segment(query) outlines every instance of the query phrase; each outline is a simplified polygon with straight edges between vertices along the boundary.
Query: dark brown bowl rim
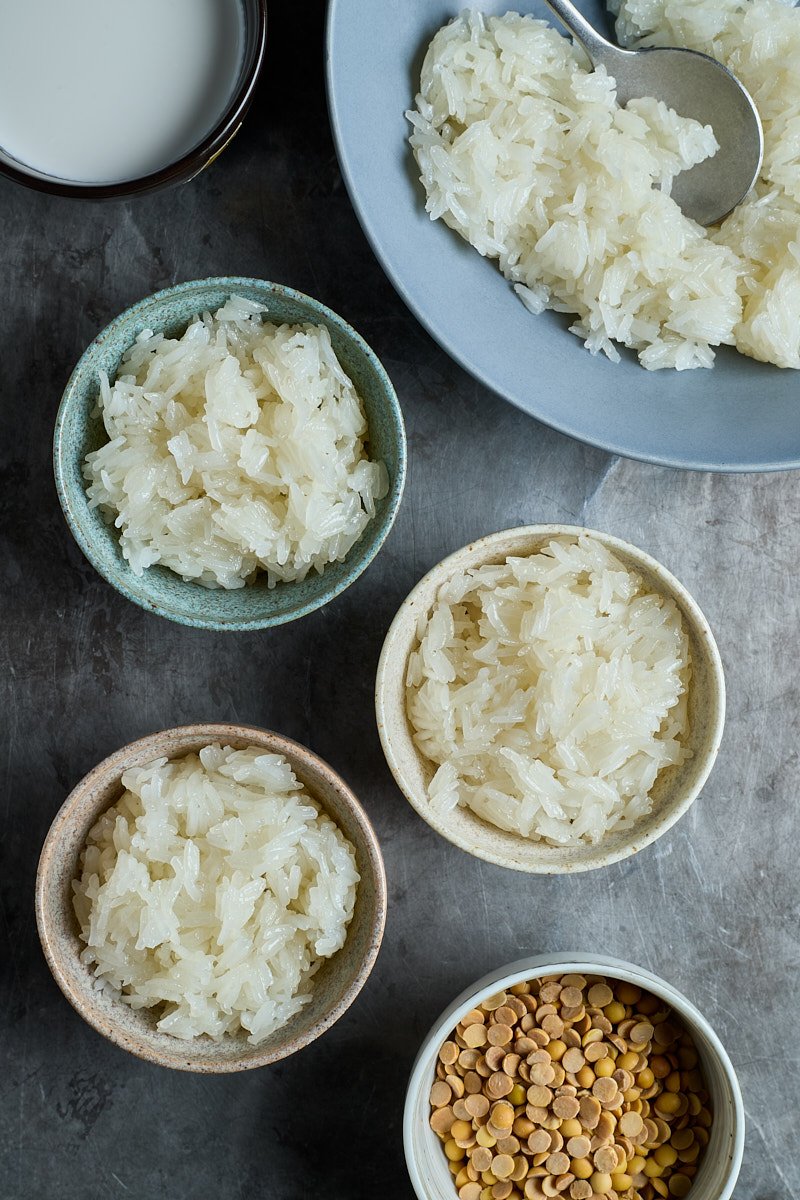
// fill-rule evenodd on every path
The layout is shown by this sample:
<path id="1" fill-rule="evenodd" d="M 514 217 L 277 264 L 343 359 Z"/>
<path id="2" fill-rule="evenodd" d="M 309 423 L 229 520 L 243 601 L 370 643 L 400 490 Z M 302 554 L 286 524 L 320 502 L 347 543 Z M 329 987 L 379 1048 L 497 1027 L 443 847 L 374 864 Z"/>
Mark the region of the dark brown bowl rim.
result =
<path id="1" fill-rule="evenodd" d="M 252 99 L 264 61 L 267 32 L 267 0 L 251 0 L 243 5 L 246 25 L 245 58 L 250 60 L 243 70 L 241 81 L 223 114 L 204 138 L 185 155 L 160 170 L 138 178 L 107 184 L 92 185 L 32 174 L 0 157 L 0 175 L 32 190 L 72 199 L 107 200 L 142 195 L 192 179 L 213 162 L 238 132 Z"/>
<path id="2" fill-rule="evenodd" d="M 267 1066 L 289 1056 L 309 1045 L 336 1023 L 354 1003 L 374 968 L 385 932 L 388 899 L 385 866 L 379 840 L 368 814 L 350 787 L 332 766 L 302 743 L 260 726 L 239 724 L 200 722 L 156 731 L 126 744 L 107 756 L 78 781 L 59 808 L 46 835 L 40 855 L 35 884 L 35 914 L 40 943 L 49 970 L 66 999 L 83 1020 L 106 1039 L 140 1059 L 162 1067 L 204 1074 L 228 1074 Z M 307 1031 L 268 1051 L 255 1051 L 244 1058 L 192 1058 L 192 1043 L 176 1039 L 175 1053 L 166 1054 L 152 1047 L 145 1038 L 134 1037 L 100 1014 L 86 993 L 74 987 L 62 966 L 45 892 L 61 830 L 69 823 L 85 789 L 114 769 L 121 776 L 131 756 L 154 742 L 166 736 L 190 740 L 200 738 L 245 740 L 250 736 L 262 739 L 259 744 L 290 758 L 295 757 L 320 775 L 327 776 L 346 799 L 365 840 L 375 891 L 374 911 L 370 921 L 368 949 L 343 994 Z"/>

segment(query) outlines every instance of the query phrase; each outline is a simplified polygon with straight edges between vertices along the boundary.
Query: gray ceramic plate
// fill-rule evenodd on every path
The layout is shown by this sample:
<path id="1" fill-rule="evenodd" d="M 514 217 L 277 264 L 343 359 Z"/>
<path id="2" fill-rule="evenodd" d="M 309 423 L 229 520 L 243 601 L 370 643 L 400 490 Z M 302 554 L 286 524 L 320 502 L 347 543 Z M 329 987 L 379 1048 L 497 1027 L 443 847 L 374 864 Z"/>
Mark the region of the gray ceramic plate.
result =
<path id="1" fill-rule="evenodd" d="M 800 466 L 800 381 L 794 372 L 757 363 L 724 348 L 713 371 L 645 373 L 632 355 L 618 365 L 590 356 L 567 328 L 569 321 L 551 312 L 535 318 L 526 311 L 494 264 L 485 260 L 440 222 L 432 223 L 425 213 L 421 185 L 406 141 L 408 128 L 403 116 L 416 91 L 423 52 L 436 29 L 464 8 L 464 0 L 330 0 L 328 31 L 328 84 L 331 118 L 344 177 L 366 235 L 401 296 L 443 348 L 487 386 L 543 422 L 581 440 L 619 454 L 672 466 L 725 471 L 773 470 Z M 546 17 L 544 4 L 530 0 L 482 0 L 477 6 L 492 14 L 513 9 Z M 578 0 L 578 6 L 598 25 L 606 21 L 602 0 Z"/>

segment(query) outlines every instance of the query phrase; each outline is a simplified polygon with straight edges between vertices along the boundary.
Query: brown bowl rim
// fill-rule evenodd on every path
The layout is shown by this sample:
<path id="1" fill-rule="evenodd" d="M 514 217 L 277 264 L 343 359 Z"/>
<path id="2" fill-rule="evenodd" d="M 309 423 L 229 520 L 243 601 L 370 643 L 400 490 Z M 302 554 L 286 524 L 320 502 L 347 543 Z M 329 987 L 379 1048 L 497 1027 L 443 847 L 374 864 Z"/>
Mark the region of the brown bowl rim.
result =
<path id="1" fill-rule="evenodd" d="M 124 745 L 97 764 L 71 790 L 52 821 L 41 850 L 35 884 L 35 912 L 38 932 L 44 956 L 53 978 L 75 1011 L 96 1031 L 116 1045 L 143 1060 L 163 1067 L 206 1074 L 226 1074 L 267 1066 L 293 1054 L 313 1042 L 339 1020 L 355 1001 L 374 967 L 384 935 L 387 909 L 387 886 L 385 866 L 379 840 L 366 811 L 347 783 L 326 761 L 296 740 L 259 726 L 228 723 L 198 723 L 159 730 Z M 368 950 L 343 995 L 311 1028 L 286 1043 L 259 1054 L 256 1047 L 246 1058 L 196 1059 L 191 1056 L 192 1042 L 175 1038 L 175 1054 L 155 1050 L 146 1039 L 133 1037 L 99 1012 L 85 992 L 75 987 L 63 969 L 50 907 L 45 901 L 45 886 L 54 865 L 54 856 L 63 830 L 68 825 L 87 788 L 123 772 L 132 755 L 145 750 L 152 744 L 155 757 L 159 741 L 166 737 L 214 741 L 256 739 L 256 745 L 299 761 L 314 774 L 324 777 L 344 798 L 354 817 L 364 839 L 375 890 L 375 899 L 368 930 Z"/>

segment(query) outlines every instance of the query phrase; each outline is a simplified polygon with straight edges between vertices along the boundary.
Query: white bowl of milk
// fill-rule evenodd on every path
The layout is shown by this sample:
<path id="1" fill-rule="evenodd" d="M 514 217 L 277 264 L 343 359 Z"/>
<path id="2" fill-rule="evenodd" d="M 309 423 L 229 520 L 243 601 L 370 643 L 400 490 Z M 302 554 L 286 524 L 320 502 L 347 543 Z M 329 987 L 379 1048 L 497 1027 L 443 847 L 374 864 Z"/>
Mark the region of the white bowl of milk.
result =
<path id="1" fill-rule="evenodd" d="M 0 172 L 37 189 L 73 196 L 99 198 L 145 192 L 190 178 L 217 156 L 239 128 L 263 60 L 266 31 L 266 0 L 54 0 L 26 0 L 1 6 L 0 19 Z"/>

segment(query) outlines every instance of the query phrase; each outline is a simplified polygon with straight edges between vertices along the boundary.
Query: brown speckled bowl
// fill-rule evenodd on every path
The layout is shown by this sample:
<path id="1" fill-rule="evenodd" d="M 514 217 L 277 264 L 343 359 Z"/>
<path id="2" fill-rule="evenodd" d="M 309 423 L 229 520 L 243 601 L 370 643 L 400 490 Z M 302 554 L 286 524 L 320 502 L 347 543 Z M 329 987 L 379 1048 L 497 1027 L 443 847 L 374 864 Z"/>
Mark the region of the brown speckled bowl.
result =
<path id="1" fill-rule="evenodd" d="M 44 953 L 53 976 L 72 1005 L 88 1023 L 114 1043 L 146 1060 L 175 1069 L 208 1073 L 226 1073 L 263 1066 L 290 1055 L 318 1037 L 345 1013 L 363 986 L 375 962 L 383 935 L 386 911 L 386 882 L 382 855 L 375 832 L 356 797 L 332 768 L 303 746 L 277 734 L 255 727 L 221 724 L 200 724 L 159 732 L 127 745 L 100 763 L 74 788 L 55 817 L 42 849 L 36 884 L 36 917 Z M 154 1012 L 144 1009 L 137 1012 L 97 989 L 91 970 L 79 960 L 83 948 L 72 904 L 71 881 L 77 876 L 79 856 L 89 831 L 101 813 L 120 797 L 122 772 L 160 756 L 179 757 L 215 741 L 238 749 L 256 747 L 284 755 L 309 793 L 331 817 L 354 846 L 360 877 L 355 910 L 343 948 L 320 968 L 313 981 L 313 999 L 283 1027 L 257 1046 L 249 1045 L 244 1034 L 216 1042 L 204 1037 L 187 1042 L 157 1031 Z"/>
<path id="2" fill-rule="evenodd" d="M 573 526 L 539 525 L 499 531 L 462 548 L 433 568 L 403 602 L 386 636 L 375 681 L 377 723 L 386 759 L 401 790 L 420 816 L 440 834 L 469 853 L 496 864 L 528 873 L 558 874 L 597 869 L 631 856 L 665 833 L 689 808 L 700 792 L 715 761 L 723 733 L 725 709 L 725 685 L 721 659 L 712 633 L 697 603 L 675 577 L 644 551 L 605 533 Z M 482 565 L 504 563 L 509 556 L 530 556 L 555 537 L 574 537 L 586 532 L 607 547 L 627 568 L 640 574 L 649 590 L 671 597 L 682 613 L 689 640 L 692 668 L 688 699 L 688 745 L 692 755 L 683 764 L 661 770 L 651 791 L 652 811 L 627 829 L 612 831 L 597 844 L 563 848 L 531 840 L 488 824 L 468 808 L 458 807 L 445 815 L 434 810 L 428 799 L 428 786 L 436 768 L 416 747 L 406 713 L 405 685 L 408 657 L 417 642 L 417 621 L 432 608 L 441 585 L 456 574 Z"/>

